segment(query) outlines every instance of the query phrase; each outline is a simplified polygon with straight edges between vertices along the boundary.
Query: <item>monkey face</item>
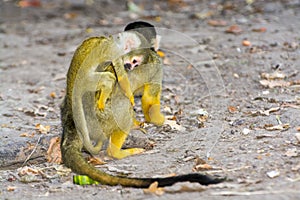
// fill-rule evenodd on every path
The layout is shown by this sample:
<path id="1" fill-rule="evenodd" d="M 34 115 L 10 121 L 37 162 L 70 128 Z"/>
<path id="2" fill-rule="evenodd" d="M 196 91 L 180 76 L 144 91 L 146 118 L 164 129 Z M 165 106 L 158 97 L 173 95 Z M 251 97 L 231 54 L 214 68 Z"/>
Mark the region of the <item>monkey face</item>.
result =
<path id="1" fill-rule="evenodd" d="M 142 64 L 143 56 L 141 55 L 135 55 L 128 59 L 125 59 L 124 63 L 124 67 L 127 71 L 131 71 L 136 67 L 137 67 Z"/>

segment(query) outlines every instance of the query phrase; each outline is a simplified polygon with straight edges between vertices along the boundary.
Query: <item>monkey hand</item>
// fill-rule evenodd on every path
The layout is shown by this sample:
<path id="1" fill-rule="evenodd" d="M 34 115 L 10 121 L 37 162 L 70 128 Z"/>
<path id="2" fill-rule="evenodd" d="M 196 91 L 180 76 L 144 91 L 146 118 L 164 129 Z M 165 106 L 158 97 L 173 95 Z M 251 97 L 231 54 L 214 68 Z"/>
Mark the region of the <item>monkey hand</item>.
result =
<path id="1" fill-rule="evenodd" d="M 100 72 L 102 73 L 98 74 L 97 80 L 101 80 L 102 81 L 98 81 L 97 88 L 98 89 L 95 89 L 100 91 L 100 95 L 97 101 L 97 108 L 101 111 L 103 111 L 107 100 L 110 96 L 116 81 L 115 77 L 112 73 L 108 72 Z"/>
<path id="2" fill-rule="evenodd" d="M 100 98 L 97 102 L 97 108 L 101 111 L 103 111 L 105 107 L 105 104 L 106 100 L 101 99 L 101 96 Z"/>

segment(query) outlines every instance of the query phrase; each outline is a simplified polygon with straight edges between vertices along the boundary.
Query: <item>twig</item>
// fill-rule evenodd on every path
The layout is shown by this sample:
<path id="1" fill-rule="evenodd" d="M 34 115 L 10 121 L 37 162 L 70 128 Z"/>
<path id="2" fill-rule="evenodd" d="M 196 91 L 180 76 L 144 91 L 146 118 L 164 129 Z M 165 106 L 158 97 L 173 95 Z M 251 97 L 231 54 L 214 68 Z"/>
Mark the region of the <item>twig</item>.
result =
<path id="1" fill-rule="evenodd" d="M 215 141 L 211 148 L 206 152 L 206 157 L 209 158 L 212 151 L 216 145 L 218 143 L 222 133 L 223 133 L 226 131 L 224 131 L 220 134 L 217 136 L 219 136 Z"/>
<path id="2" fill-rule="evenodd" d="M 22 168 L 24 166 L 31 157 L 36 150 L 39 143 L 41 139 L 41 137 L 44 135 L 40 135 L 37 142 L 36 143 L 34 148 L 30 154 L 25 160 L 22 165 Z"/>
<path id="3" fill-rule="evenodd" d="M 207 172 L 211 173 L 214 173 L 227 172 L 237 171 L 238 170 L 251 168 L 251 166 L 241 166 L 241 167 L 229 169 L 214 170 L 210 170 Z"/>

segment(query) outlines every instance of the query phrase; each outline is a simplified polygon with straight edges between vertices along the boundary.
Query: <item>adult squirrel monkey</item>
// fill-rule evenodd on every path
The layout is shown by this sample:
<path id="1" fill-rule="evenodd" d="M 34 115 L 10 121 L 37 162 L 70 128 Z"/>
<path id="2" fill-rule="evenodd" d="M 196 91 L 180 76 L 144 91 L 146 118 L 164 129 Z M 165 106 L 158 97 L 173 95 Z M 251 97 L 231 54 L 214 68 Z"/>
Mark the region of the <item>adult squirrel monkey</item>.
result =
<path id="1" fill-rule="evenodd" d="M 134 125 L 135 117 L 132 100 L 132 94 L 142 94 L 142 107 L 146 122 L 153 123 L 159 125 L 163 124 L 164 118 L 160 111 L 160 98 L 162 79 L 162 67 L 160 59 L 155 50 L 155 43 L 156 33 L 153 26 L 145 22 L 133 22 L 126 27 L 124 32 L 117 39 L 100 37 L 101 38 L 91 38 L 85 41 L 77 50 L 74 55 L 67 77 L 67 93 L 61 108 L 62 122 L 63 130 L 61 147 L 63 162 L 75 172 L 82 175 L 86 175 L 92 179 L 102 184 L 113 185 L 118 185 L 141 188 L 150 186 L 149 185 L 157 180 L 159 186 L 167 186 L 182 181 L 198 182 L 205 185 L 218 183 L 223 181 L 223 179 L 201 174 L 189 174 L 165 178 L 131 178 L 111 175 L 99 170 L 84 160 L 81 151 L 83 147 L 91 153 L 98 153 L 100 150 L 104 141 L 108 139 L 107 153 L 111 156 L 117 158 L 121 158 L 142 152 L 144 150 L 138 148 L 122 149 L 123 144 L 131 129 Z M 82 130 L 85 125 L 90 125 L 90 128 L 85 128 L 87 131 L 84 136 Z M 92 140 L 97 143 L 94 147 Z"/>

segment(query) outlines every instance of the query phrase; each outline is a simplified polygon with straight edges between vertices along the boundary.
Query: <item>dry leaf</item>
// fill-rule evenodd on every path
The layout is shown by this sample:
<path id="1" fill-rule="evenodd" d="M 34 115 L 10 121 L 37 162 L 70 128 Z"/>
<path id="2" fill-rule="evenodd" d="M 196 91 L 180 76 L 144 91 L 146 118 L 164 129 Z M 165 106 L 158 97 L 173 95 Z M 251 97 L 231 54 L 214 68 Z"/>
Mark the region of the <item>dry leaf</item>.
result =
<path id="1" fill-rule="evenodd" d="M 60 144 L 60 139 L 59 137 L 55 137 L 50 140 L 50 142 L 49 147 L 47 153 L 47 161 L 50 163 L 55 163 L 59 164 L 62 163 L 61 153 Z"/>
<path id="2" fill-rule="evenodd" d="M 280 107 L 273 107 L 275 108 L 271 108 L 267 110 L 265 110 L 251 111 L 250 114 L 252 116 L 257 116 L 261 115 L 264 116 L 268 116 L 271 114 L 269 113 L 275 112 L 280 110 Z"/>
<path id="3" fill-rule="evenodd" d="M 211 165 L 204 163 L 206 164 L 200 164 L 193 167 L 193 171 L 202 171 L 214 169 L 213 168 Z"/>
<path id="4" fill-rule="evenodd" d="M 169 125 L 173 130 L 184 131 L 185 129 L 184 127 L 178 124 L 177 123 L 175 120 L 168 120 L 172 117 L 174 116 L 166 116 L 166 121 L 165 119 L 164 125 Z"/>
<path id="5" fill-rule="evenodd" d="M 287 107 L 291 108 L 300 109 L 300 106 L 296 105 L 297 104 L 287 103 L 283 103 L 281 106 L 281 107 L 286 108 Z M 297 131 L 300 131 L 300 127 L 298 127 L 299 130 Z"/>
<path id="6" fill-rule="evenodd" d="M 30 138 L 34 137 L 35 134 L 33 133 L 30 134 L 26 132 L 24 133 L 22 133 L 18 136 L 23 137 L 30 137 Z"/>
<path id="7" fill-rule="evenodd" d="M 234 106 L 228 106 L 228 111 L 231 113 L 237 113 L 238 112 L 238 108 Z"/>
<path id="8" fill-rule="evenodd" d="M 63 165 L 57 165 L 59 166 L 55 166 L 55 168 L 57 172 L 58 175 L 63 176 L 67 176 L 73 171 L 71 169 L 66 167 Z"/>
<path id="9" fill-rule="evenodd" d="M 164 194 L 164 188 L 159 188 L 158 186 L 158 182 L 155 182 L 151 184 L 148 189 L 145 189 L 143 190 L 145 194 L 152 194 L 159 195 L 159 196 L 163 194 Z"/>
<path id="10" fill-rule="evenodd" d="M 191 16 L 191 18 L 202 19 L 202 20 L 210 17 L 214 15 L 214 12 L 212 11 L 202 11 L 204 12 L 193 13 Z"/>
<path id="11" fill-rule="evenodd" d="M 185 0 L 168 0 L 168 3 L 172 6 L 182 7 L 186 7 L 187 6 L 187 2 L 186 4 Z"/>
<path id="12" fill-rule="evenodd" d="M 22 0 L 18 2 L 18 5 L 23 8 L 28 7 L 40 7 L 41 5 L 41 4 L 40 0 Z"/>
<path id="13" fill-rule="evenodd" d="M 260 27 L 262 28 L 253 28 L 252 31 L 255 32 L 266 32 L 267 29 L 264 27 Z"/>
<path id="14" fill-rule="evenodd" d="M 66 13 L 63 15 L 65 19 L 74 19 L 79 15 L 77 13 L 73 12 L 68 12 L 70 13 Z"/>
<path id="15" fill-rule="evenodd" d="M 94 157 L 89 157 L 88 162 L 89 163 L 93 165 L 102 165 L 107 163 L 103 161 L 98 157 L 92 156 Z"/>
<path id="16" fill-rule="evenodd" d="M 49 125 L 45 126 L 44 126 L 40 124 L 36 124 L 35 128 L 41 133 L 44 134 L 46 134 L 50 132 L 50 126 Z"/>
<path id="17" fill-rule="evenodd" d="M 22 167 L 17 169 L 18 173 L 19 176 L 30 175 L 35 175 L 39 174 L 39 170 L 26 166 L 24 167 Z"/>
<path id="18" fill-rule="evenodd" d="M 195 159 L 195 166 L 202 164 L 206 164 L 206 161 L 205 160 L 200 158 L 197 156 Z"/>
<path id="19" fill-rule="evenodd" d="M 7 191 L 9 191 L 10 192 L 15 191 L 16 187 L 14 186 L 7 186 Z"/>
<path id="20" fill-rule="evenodd" d="M 223 20 L 209 20 L 207 23 L 209 24 L 207 25 L 219 27 L 224 26 L 228 25 L 227 24 L 227 22 Z"/>
<path id="21" fill-rule="evenodd" d="M 259 83 L 265 87 L 271 88 L 280 87 L 287 87 L 291 85 L 291 82 L 289 82 L 282 80 L 262 80 L 258 81 L 261 82 Z"/>
<path id="22" fill-rule="evenodd" d="M 279 79 L 283 79 L 286 78 L 286 74 L 282 73 L 284 72 L 278 71 L 276 71 L 270 74 L 268 73 L 263 73 L 261 74 L 261 78 L 269 80 Z"/>
<path id="23" fill-rule="evenodd" d="M 233 25 L 229 27 L 225 32 L 227 33 L 238 34 L 242 33 L 242 29 L 237 25 Z"/>
<path id="24" fill-rule="evenodd" d="M 270 124 L 265 124 L 264 128 L 269 131 L 282 130 L 286 130 L 290 128 L 290 127 L 289 123 L 287 123 L 285 124 L 274 125 Z"/>

